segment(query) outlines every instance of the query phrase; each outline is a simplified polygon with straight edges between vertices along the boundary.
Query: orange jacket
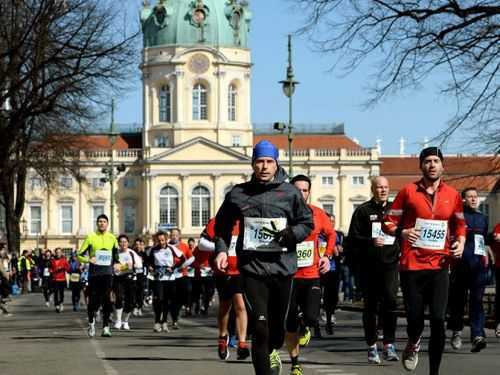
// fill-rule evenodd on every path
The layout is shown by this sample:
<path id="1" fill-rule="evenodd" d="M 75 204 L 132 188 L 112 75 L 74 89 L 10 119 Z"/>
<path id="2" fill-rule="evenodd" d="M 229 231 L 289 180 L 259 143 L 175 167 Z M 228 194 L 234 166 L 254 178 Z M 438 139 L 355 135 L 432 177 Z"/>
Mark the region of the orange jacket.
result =
<path id="1" fill-rule="evenodd" d="M 69 272 L 70 268 L 69 264 L 67 260 L 63 255 L 61 258 L 53 258 L 51 259 L 49 268 L 51 275 L 52 280 L 55 281 L 66 281 L 66 273 Z"/>

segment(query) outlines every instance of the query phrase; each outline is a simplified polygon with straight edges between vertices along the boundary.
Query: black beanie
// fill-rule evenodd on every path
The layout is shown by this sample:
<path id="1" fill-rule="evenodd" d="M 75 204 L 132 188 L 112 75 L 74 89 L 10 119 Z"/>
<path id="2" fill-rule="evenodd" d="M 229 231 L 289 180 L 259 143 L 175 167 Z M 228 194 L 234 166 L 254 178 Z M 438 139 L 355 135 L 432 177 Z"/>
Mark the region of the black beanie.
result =
<path id="1" fill-rule="evenodd" d="M 434 146 L 432 147 L 428 147 L 422 150 L 419 157 L 420 163 L 421 164 L 426 157 L 431 156 L 438 156 L 442 162 L 444 160 L 443 155 L 441 151 L 438 147 Z"/>

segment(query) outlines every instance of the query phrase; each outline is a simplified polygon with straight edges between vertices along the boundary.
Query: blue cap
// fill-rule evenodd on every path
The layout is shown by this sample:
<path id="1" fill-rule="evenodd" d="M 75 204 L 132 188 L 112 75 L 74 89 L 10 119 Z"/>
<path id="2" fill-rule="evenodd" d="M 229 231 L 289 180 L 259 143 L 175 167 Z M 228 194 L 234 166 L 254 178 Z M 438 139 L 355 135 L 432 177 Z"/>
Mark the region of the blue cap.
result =
<path id="1" fill-rule="evenodd" d="M 252 163 L 257 159 L 263 157 L 269 157 L 274 159 L 274 160 L 278 161 L 279 156 L 279 152 L 275 145 L 269 141 L 267 140 L 262 140 L 255 145 L 253 149 L 252 159 Z"/>

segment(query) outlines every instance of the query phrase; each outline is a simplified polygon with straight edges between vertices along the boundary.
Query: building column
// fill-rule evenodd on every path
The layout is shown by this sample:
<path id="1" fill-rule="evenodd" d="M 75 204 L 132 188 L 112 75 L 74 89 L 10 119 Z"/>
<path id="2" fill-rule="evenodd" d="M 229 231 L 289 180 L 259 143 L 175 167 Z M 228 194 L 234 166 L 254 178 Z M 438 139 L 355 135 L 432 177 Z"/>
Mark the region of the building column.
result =
<path id="1" fill-rule="evenodd" d="M 212 184 L 213 198 L 211 201 L 211 207 L 210 209 L 211 213 L 211 217 L 215 216 L 217 209 L 220 205 L 221 204 L 218 191 L 218 180 L 220 176 L 220 173 L 212 173 Z"/>
<path id="2" fill-rule="evenodd" d="M 189 176 L 190 175 L 185 173 L 181 175 L 181 196 L 179 200 L 179 211 L 181 215 L 179 222 L 181 228 L 181 232 L 184 233 L 186 229 L 187 225 L 188 209 L 189 205 L 187 203 L 189 195 L 187 188 L 187 183 L 186 181 Z"/>
<path id="3" fill-rule="evenodd" d="M 347 175 L 343 173 L 339 173 L 338 177 L 339 181 L 339 218 L 338 222 L 340 225 L 340 229 L 346 229 L 347 220 L 348 212 L 347 204 L 348 200 L 347 193 Z"/>

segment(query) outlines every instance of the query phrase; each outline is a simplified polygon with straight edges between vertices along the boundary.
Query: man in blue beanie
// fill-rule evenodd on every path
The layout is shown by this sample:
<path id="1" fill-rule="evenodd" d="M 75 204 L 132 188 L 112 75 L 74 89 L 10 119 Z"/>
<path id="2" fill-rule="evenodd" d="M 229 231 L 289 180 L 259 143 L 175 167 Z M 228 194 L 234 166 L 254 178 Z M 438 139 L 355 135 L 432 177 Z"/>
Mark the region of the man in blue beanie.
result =
<path id="1" fill-rule="evenodd" d="M 298 190 L 286 181 L 288 176 L 278 162 L 279 152 L 271 142 L 263 140 L 254 146 L 252 158 L 253 175 L 250 181 L 237 185 L 228 193 L 216 216 L 215 236 L 216 252 L 216 266 L 222 273 L 226 269 L 233 228 L 237 221 L 239 225 L 239 235 L 236 242 L 236 253 L 238 260 L 238 266 L 243 282 L 245 295 L 250 305 L 249 318 L 254 330 L 252 344 L 252 360 L 256 375 L 280 375 L 282 366 L 278 351 L 283 344 L 285 336 L 284 326 L 289 303 L 293 276 L 297 269 L 296 244 L 302 242 L 309 234 L 313 228 L 312 214 Z"/>

